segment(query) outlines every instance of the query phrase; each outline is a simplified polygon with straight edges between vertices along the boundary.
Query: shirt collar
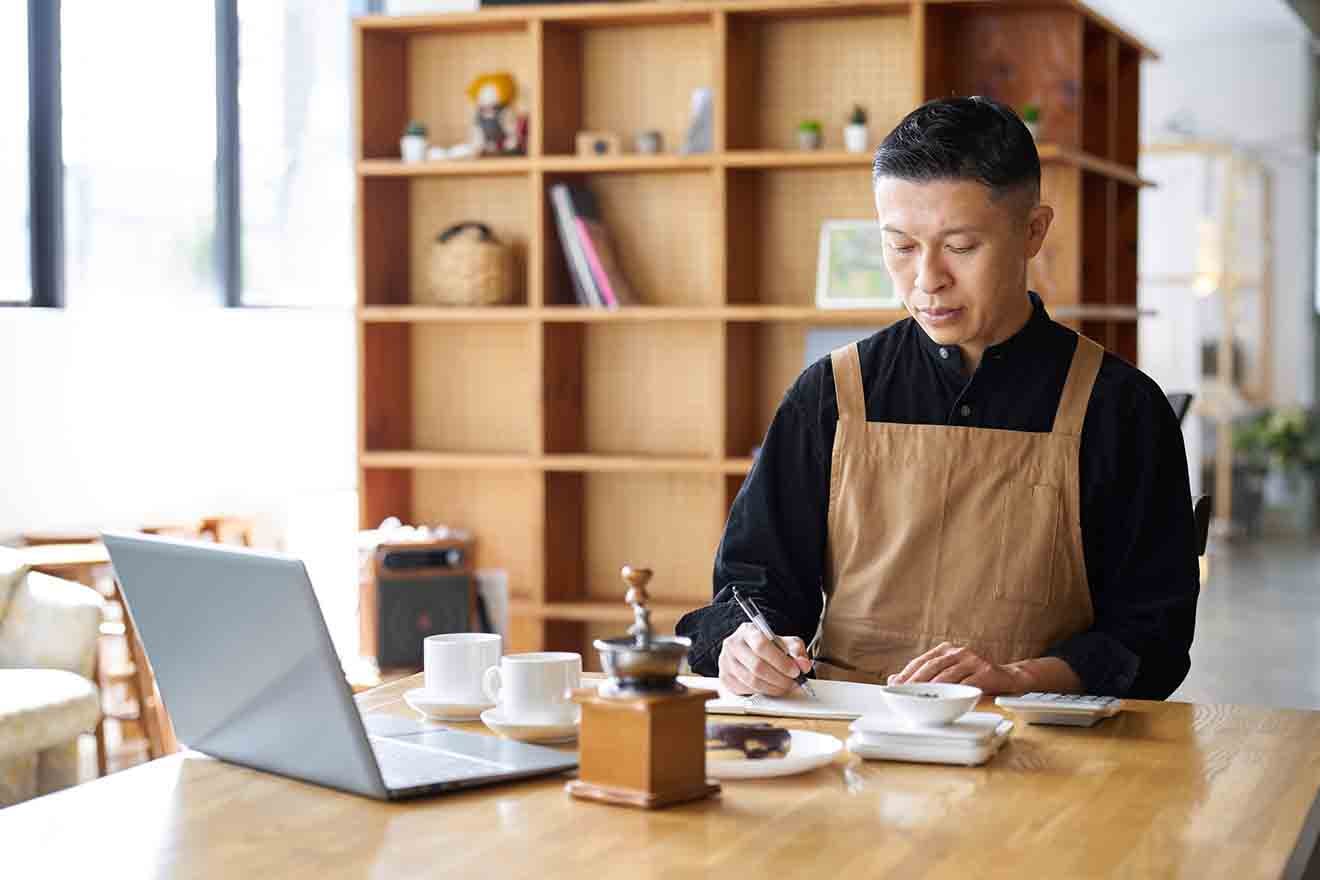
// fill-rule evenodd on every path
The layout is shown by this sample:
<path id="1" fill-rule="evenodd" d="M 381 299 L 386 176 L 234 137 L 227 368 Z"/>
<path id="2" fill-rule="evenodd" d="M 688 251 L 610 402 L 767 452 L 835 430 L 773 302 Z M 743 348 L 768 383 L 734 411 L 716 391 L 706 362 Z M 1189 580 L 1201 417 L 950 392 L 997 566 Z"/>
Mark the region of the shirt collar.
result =
<path id="1" fill-rule="evenodd" d="M 987 348 L 982 360 L 999 360 L 1016 357 L 1025 352 L 1033 350 L 1042 333 L 1051 321 L 1041 298 L 1033 291 L 1027 291 L 1032 305 L 1032 313 L 1026 324 L 1015 334 L 1002 342 Z M 912 323 L 916 328 L 921 347 L 941 367 L 962 374 L 964 355 L 957 345 L 942 346 L 930 338 L 915 318 Z"/>

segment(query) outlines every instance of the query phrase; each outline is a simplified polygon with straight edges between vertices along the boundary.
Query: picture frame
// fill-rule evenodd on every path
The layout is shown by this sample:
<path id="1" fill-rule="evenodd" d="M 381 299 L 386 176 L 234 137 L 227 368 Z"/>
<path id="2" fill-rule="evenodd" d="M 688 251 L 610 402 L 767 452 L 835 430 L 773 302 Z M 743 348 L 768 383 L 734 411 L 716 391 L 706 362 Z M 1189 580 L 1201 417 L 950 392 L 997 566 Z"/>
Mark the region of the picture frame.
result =
<path id="1" fill-rule="evenodd" d="M 886 309 L 903 307 L 884 264 L 881 224 L 875 221 L 853 220 L 827 220 L 822 223 L 819 248 L 816 296 L 816 307 L 822 309 Z"/>

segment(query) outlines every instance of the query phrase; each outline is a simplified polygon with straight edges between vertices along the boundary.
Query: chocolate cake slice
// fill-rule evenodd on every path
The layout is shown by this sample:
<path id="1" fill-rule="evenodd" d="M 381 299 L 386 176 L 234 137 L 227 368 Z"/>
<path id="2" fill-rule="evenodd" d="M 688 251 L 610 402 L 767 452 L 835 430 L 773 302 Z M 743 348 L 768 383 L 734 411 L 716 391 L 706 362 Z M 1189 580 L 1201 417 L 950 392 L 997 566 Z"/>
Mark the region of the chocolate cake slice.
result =
<path id="1" fill-rule="evenodd" d="M 785 757 L 790 748 L 791 735 L 788 730 L 766 723 L 742 724 L 728 724 L 706 723 L 706 743 L 707 757 L 719 760 L 753 760 Z"/>

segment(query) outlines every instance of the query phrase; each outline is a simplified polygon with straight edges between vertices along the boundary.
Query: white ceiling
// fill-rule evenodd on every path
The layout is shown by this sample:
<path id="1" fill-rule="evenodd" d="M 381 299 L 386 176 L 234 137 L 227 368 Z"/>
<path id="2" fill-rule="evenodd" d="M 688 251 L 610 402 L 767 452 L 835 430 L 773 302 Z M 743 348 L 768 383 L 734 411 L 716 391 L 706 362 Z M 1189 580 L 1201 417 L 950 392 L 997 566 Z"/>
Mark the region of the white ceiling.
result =
<path id="1" fill-rule="evenodd" d="M 1171 44 L 1183 42 L 1213 42 L 1228 39 L 1239 41 L 1265 37 L 1305 36 L 1306 27 L 1285 0 L 1082 0 L 1090 7 L 1109 18 L 1157 51 Z"/>

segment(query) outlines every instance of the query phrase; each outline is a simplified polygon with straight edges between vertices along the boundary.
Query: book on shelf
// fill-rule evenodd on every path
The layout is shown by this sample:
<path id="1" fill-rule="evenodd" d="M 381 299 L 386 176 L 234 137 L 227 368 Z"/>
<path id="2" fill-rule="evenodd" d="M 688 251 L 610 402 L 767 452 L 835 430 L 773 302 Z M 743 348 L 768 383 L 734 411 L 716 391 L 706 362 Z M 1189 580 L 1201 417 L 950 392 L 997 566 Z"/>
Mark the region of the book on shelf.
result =
<path id="1" fill-rule="evenodd" d="M 637 304 L 638 298 L 621 269 L 594 195 L 584 187 L 560 183 L 552 186 L 550 192 L 558 232 L 578 302 L 584 306 L 608 308 Z"/>

